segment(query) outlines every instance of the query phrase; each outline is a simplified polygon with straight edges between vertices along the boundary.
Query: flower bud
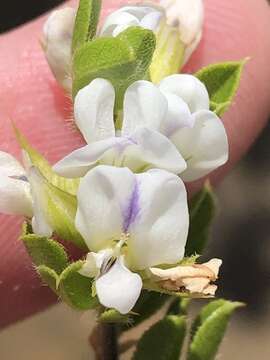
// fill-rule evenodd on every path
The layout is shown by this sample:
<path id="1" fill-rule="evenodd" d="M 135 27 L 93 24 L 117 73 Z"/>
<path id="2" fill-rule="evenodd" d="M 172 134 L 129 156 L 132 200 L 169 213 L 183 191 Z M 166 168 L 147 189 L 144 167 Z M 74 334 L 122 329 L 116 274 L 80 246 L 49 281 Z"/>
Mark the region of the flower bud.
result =
<path id="1" fill-rule="evenodd" d="M 194 51 L 197 47 L 201 39 L 202 34 L 202 30 L 204 15 L 203 0 L 160 0 L 160 5 L 166 10 L 167 21 L 169 25 L 178 27 L 180 33 L 180 37 L 185 46 L 184 64 L 186 63 Z"/>
<path id="2" fill-rule="evenodd" d="M 74 8 L 66 8 L 52 12 L 44 25 L 43 32 L 44 36 L 41 42 L 45 55 L 53 73 L 58 82 L 66 91 L 71 92 L 72 83 L 71 76 L 71 60 L 72 56 L 71 51 L 72 38 L 74 25 L 76 12 Z"/>

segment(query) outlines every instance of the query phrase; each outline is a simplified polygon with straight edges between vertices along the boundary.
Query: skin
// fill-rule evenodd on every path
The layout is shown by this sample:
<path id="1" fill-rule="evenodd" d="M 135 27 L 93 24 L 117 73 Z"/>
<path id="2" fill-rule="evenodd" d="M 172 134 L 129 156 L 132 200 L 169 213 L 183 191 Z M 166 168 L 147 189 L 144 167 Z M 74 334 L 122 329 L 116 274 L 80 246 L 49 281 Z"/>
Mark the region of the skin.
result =
<path id="1" fill-rule="evenodd" d="M 220 61 L 243 59 L 248 56 L 252 58 L 246 66 L 239 91 L 230 109 L 223 118 L 228 134 L 230 146 L 230 159 L 228 164 L 211 175 L 211 181 L 216 182 L 221 180 L 231 167 L 239 160 L 256 138 L 266 123 L 270 110 L 270 70 L 269 66 L 270 48 L 270 36 L 269 32 L 270 8 L 266 0 L 205 0 L 206 18 L 203 40 L 185 70 L 189 72 L 194 72 L 203 66 Z M 70 101 L 56 83 L 46 63 L 38 41 L 45 18 L 43 17 L 0 37 L 0 114 L 1 118 L 0 129 L 0 149 L 19 157 L 19 150 L 11 126 L 11 118 L 35 147 L 53 163 L 71 151 L 83 144 L 83 140 L 72 124 L 72 113 Z M 5 327 L 45 308 L 56 300 L 52 292 L 41 284 L 22 245 L 18 238 L 22 218 L 0 215 L 0 327 Z M 103 15 L 119 6 L 122 1 L 105 0 Z M 190 194 L 201 186 L 201 181 L 189 185 Z"/>

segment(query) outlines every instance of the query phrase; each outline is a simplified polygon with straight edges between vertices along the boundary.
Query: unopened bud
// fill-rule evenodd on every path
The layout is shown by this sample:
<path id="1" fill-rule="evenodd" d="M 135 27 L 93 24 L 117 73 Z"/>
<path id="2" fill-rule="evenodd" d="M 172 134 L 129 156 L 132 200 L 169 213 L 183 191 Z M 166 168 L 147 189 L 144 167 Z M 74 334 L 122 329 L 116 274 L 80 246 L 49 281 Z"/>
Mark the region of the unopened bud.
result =
<path id="1" fill-rule="evenodd" d="M 48 62 L 55 77 L 58 82 L 66 91 L 71 92 L 72 83 L 71 74 L 72 57 L 71 48 L 73 31 L 76 12 L 74 8 L 65 8 L 53 12 L 49 17 L 46 22 L 43 29 L 44 36 L 41 42 L 44 51 Z"/>
<path id="2" fill-rule="evenodd" d="M 197 47 L 201 39 L 204 16 L 204 8 L 202 0 L 160 0 L 160 5 L 165 9 L 167 18 L 167 22 L 169 25 L 177 27 L 179 31 L 181 40 L 185 47 L 185 52 L 183 62 L 184 65 L 187 62 L 191 55 Z"/>

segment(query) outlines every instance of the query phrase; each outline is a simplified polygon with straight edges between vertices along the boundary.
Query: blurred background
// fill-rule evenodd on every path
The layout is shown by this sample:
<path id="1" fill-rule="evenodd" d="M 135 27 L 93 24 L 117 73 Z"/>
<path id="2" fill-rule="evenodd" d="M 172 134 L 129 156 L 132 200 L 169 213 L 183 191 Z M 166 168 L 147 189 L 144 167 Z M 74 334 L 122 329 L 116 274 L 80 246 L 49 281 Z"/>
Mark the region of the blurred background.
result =
<path id="1" fill-rule="evenodd" d="M 220 290 L 218 296 L 247 303 L 247 307 L 235 315 L 221 348 L 219 359 L 256 360 L 270 360 L 270 224 L 270 153 L 269 149 L 270 129 L 270 123 L 247 155 L 230 174 L 217 189 L 217 194 L 219 201 L 219 211 L 215 221 L 210 242 L 205 257 L 221 257 L 224 261 L 219 286 Z M 21 323 L 0 332 L 0 360 L 43 360 L 47 359 L 60 360 L 89 359 L 86 339 L 90 332 L 89 325 L 92 314 L 82 317 L 61 303 Z M 61 0 L 30 0 L 24 1 L 10 0 L 5 3 L 0 12 L 0 33 L 6 31 L 35 17 L 56 5 L 61 4 Z M 13 11 L 16 4 L 16 12 Z"/>

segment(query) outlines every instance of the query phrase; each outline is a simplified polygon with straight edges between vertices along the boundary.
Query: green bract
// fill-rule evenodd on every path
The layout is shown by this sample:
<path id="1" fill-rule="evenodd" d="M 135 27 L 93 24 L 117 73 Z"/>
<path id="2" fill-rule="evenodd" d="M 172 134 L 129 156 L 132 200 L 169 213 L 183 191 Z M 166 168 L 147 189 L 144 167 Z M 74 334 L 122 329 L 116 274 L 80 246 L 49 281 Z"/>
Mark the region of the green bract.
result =
<path id="1" fill-rule="evenodd" d="M 243 68 L 247 60 L 246 59 L 241 61 L 229 62 L 214 64 L 204 68 L 195 74 L 205 85 L 208 91 L 211 103 L 211 110 L 215 112 L 220 116 L 227 110 L 233 99 L 239 86 L 241 76 Z"/>
<path id="2" fill-rule="evenodd" d="M 81 46 L 88 41 L 93 39 L 96 33 L 101 7 L 101 0 L 80 0 L 79 7 L 76 16 L 72 42 L 72 51 L 74 52 Z"/>
<path id="3" fill-rule="evenodd" d="M 30 160 L 31 165 L 35 166 L 46 179 L 49 183 L 58 188 L 73 195 L 77 193 L 79 183 L 79 179 L 69 179 L 62 177 L 58 175 L 53 171 L 51 166 L 46 159 L 29 144 L 27 140 L 21 132 L 15 127 L 14 128 L 18 143 L 20 146 L 26 153 Z"/>
<path id="4" fill-rule="evenodd" d="M 46 237 L 36 235 L 31 232 L 31 227 L 25 223 L 23 227 L 23 233 L 21 237 L 28 252 L 32 259 L 33 263 L 37 266 L 43 265 L 53 270 L 59 275 L 68 265 L 68 260 L 67 255 L 63 246 L 55 241 Z"/>
<path id="5" fill-rule="evenodd" d="M 61 274 L 59 278 L 59 282 L 58 286 L 62 299 L 67 303 L 74 308 L 78 310 L 86 310 L 94 308 L 99 304 L 96 298 L 92 296 L 92 279 L 80 275 L 78 271 L 80 270 L 83 265 L 84 261 L 77 261 L 77 262 L 70 264 Z"/>
<path id="6" fill-rule="evenodd" d="M 150 65 L 155 46 L 155 37 L 153 32 L 137 27 L 132 27 L 121 33 L 116 38 L 110 37 L 99 38 L 85 44 L 79 48 L 74 55 L 73 62 L 73 97 L 75 97 L 78 91 L 90 83 L 94 79 L 99 77 L 109 80 L 114 86 L 116 90 L 116 108 L 122 108 L 122 103 L 123 95 L 127 87 L 136 80 L 144 78 Z"/>
<path id="7" fill-rule="evenodd" d="M 44 203 L 44 210 L 46 213 L 46 217 L 53 230 L 64 240 L 69 241 L 73 243 L 79 247 L 85 249 L 87 248 L 83 239 L 79 233 L 76 229 L 74 224 L 77 208 L 77 197 L 58 189 L 51 184 L 44 180 L 43 188 L 44 186 L 44 195 L 43 199 Z"/>

